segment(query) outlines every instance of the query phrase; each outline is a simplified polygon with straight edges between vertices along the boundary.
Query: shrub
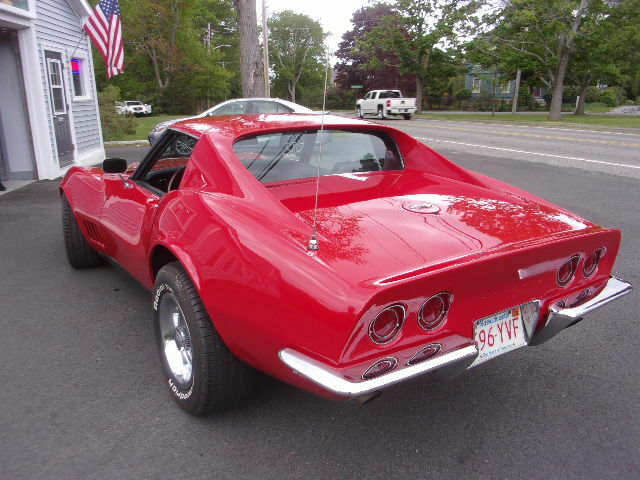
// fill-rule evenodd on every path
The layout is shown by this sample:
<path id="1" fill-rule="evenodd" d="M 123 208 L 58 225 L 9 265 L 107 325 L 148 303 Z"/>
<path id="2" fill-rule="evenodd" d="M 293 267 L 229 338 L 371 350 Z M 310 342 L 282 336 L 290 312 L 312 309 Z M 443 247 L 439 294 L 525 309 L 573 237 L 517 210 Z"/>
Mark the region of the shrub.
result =
<path id="1" fill-rule="evenodd" d="M 112 85 L 108 85 L 98 94 L 101 122 L 104 139 L 111 138 L 116 139 L 120 138 L 125 134 L 132 134 L 136 132 L 137 121 L 135 117 L 129 114 L 125 115 L 117 114 L 115 104 L 120 98 L 120 92 L 119 88 Z"/>
<path id="2" fill-rule="evenodd" d="M 612 88 L 608 88 L 601 92 L 601 100 L 606 106 L 610 107 L 614 107 L 618 106 L 618 98 L 615 90 L 611 89 Z"/>
<path id="3" fill-rule="evenodd" d="M 596 86 L 591 86 L 587 88 L 586 97 L 586 103 L 593 103 L 600 102 L 601 100 L 601 95 L 602 91 Z"/>
<path id="4" fill-rule="evenodd" d="M 574 86 L 565 86 L 563 90 L 563 98 L 562 103 L 575 103 L 579 91 L 578 87 Z"/>

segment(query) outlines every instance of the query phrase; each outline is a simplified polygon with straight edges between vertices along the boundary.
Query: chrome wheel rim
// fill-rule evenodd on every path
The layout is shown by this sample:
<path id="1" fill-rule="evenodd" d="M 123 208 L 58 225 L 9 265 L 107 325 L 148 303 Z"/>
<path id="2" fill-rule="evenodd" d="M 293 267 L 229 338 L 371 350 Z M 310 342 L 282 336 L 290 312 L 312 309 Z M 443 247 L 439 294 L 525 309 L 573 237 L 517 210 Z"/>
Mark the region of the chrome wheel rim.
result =
<path id="1" fill-rule="evenodd" d="M 170 292 L 166 292 L 162 297 L 158 308 L 159 316 L 159 326 L 161 346 L 161 350 L 167 365 L 176 383 L 181 387 L 186 388 L 191 384 L 193 367 L 193 353 L 191 337 L 187 323 L 183 312 L 174 295 Z"/>

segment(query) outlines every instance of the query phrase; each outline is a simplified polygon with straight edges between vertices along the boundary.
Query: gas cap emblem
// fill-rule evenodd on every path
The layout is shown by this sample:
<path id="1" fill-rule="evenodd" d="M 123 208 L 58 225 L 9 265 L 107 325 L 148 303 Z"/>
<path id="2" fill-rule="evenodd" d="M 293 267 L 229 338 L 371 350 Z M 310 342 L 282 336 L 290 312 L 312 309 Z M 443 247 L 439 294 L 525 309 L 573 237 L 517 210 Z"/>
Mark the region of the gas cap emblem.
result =
<path id="1" fill-rule="evenodd" d="M 421 203 L 409 204 L 403 204 L 404 209 L 415 213 L 428 214 L 435 214 L 439 213 L 440 209 L 439 207 L 433 204 L 426 202 Z"/>

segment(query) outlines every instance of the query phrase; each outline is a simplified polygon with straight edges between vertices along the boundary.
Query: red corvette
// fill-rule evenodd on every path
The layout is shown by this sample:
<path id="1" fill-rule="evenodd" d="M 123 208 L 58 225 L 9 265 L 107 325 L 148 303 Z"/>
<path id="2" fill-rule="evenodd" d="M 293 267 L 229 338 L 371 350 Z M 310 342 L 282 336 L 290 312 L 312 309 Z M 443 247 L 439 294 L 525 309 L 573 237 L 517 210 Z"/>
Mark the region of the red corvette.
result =
<path id="1" fill-rule="evenodd" d="M 108 259 L 115 261 L 152 291 L 156 338 L 168 388 L 181 407 L 195 415 L 233 406 L 250 392 L 256 369 L 325 397 L 370 399 L 387 386 L 427 373 L 451 376 L 520 347 L 543 343 L 593 310 L 630 291 L 632 286 L 610 275 L 620 244 L 620 231 L 603 228 L 517 188 L 461 168 L 403 132 L 375 123 L 341 118 L 306 115 L 255 115 L 188 120 L 172 125 L 138 166 L 128 166 L 123 159 L 106 159 L 101 169 L 71 168 L 61 184 L 65 246 L 70 264 L 77 268 L 93 267 Z"/>

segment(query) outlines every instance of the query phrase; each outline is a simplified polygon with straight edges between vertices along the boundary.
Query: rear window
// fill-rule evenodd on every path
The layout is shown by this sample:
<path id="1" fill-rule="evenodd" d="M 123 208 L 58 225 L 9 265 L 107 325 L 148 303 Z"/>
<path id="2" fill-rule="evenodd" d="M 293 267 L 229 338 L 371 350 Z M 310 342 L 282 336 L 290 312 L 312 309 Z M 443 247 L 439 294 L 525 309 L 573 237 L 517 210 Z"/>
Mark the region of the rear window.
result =
<path id="1" fill-rule="evenodd" d="M 383 91 L 385 92 L 380 92 L 379 97 L 380 99 L 393 98 L 401 98 L 401 95 L 399 91 Z"/>
<path id="2" fill-rule="evenodd" d="M 320 161 L 320 131 L 278 133 L 246 137 L 234 143 L 234 151 L 239 159 L 260 182 L 265 183 L 304 178 L 315 177 L 319 169 L 321 176 L 336 174 L 371 172 L 403 169 L 403 164 L 395 142 L 387 135 L 381 132 L 371 132 L 336 130 L 325 130 L 322 134 L 322 157 Z"/>

